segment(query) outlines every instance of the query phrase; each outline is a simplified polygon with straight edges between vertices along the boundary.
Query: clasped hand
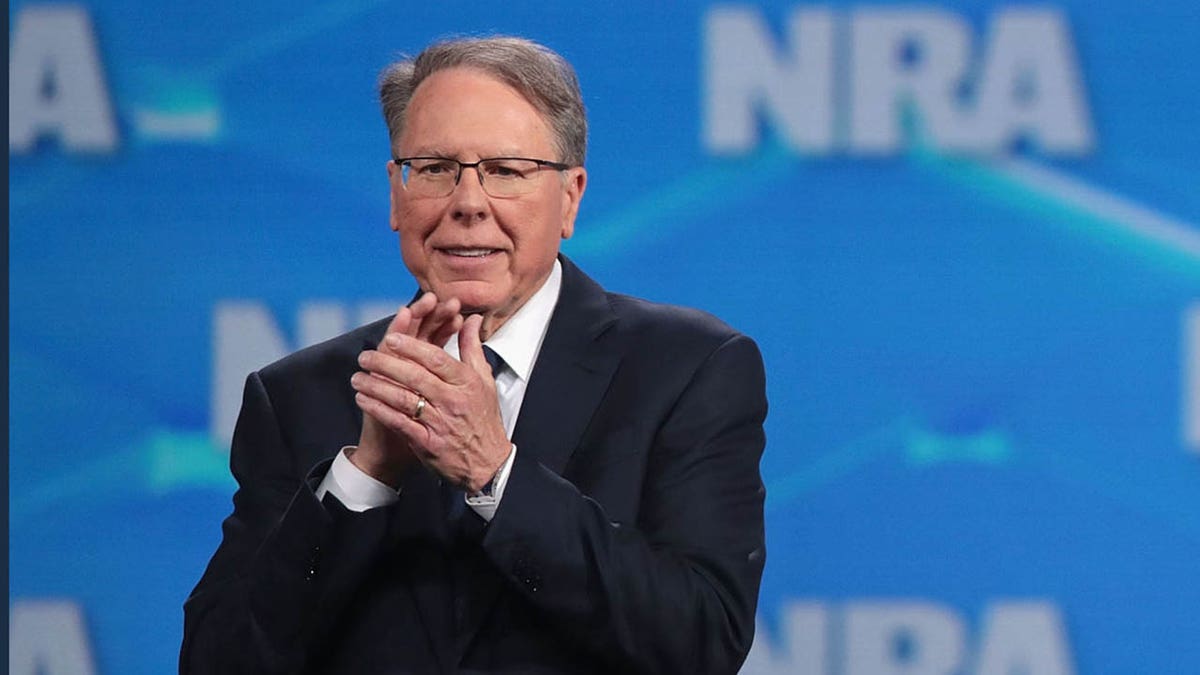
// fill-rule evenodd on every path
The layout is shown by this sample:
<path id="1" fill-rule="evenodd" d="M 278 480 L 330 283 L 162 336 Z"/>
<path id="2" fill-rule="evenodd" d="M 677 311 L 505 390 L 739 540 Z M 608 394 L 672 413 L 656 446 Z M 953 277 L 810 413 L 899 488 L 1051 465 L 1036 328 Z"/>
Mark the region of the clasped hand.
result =
<path id="1" fill-rule="evenodd" d="M 417 460 L 464 490 L 476 493 L 491 480 L 512 449 L 503 425 L 491 369 L 484 356 L 480 337 L 481 315 L 461 316 L 458 299 L 439 302 L 434 293 L 426 293 L 415 303 L 398 311 L 377 349 L 361 352 L 358 362 L 362 370 L 351 378 L 357 404 L 364 414 L 362 434 L 350 460 L 363 471 L 392 486 L 398 486 L 405 471 Z M 457 331 L 461 362 L 443 350 L 444 343 Z"/>

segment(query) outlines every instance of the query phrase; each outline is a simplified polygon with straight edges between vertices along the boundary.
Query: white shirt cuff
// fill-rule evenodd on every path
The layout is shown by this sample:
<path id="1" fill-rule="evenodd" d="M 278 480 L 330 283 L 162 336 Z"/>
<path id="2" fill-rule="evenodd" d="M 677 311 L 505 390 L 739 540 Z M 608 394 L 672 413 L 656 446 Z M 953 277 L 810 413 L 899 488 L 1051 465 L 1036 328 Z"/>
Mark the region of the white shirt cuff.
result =
<path id="1" fill-rule="evenodd" d="M 488 523 L 492 520 L 501 500 L 515 457 L 517 448 L 512 443 L 510 453 L 495 475 L 490 495 L 481 493 L 477 495 L 465 495 L 466 504 Z"/>
<path id="2" fill-rule="evenodd" d="M 350 461 L 347 452 L 355 450 L 357 446 L 345 446 L 337 453 L 328 472 L 316 490 L 318 500 L 322 499 L 327 492 L 333 494 L 348 510 L 360 512 L 394 503 L 399 500 L 399 491 L 365 473 Z"/>

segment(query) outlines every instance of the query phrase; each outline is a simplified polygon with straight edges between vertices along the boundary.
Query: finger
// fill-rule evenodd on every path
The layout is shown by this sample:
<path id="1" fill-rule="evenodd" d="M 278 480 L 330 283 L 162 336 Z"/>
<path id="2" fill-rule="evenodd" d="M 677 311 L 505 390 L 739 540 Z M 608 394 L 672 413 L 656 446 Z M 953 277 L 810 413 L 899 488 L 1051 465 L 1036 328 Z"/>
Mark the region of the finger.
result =
<path id="1" fill-rule="evenodd" d="M 358 360 L 359 366 L 369 374 L 389 380 L 399 386 L 415 391 L 424 393 L 427 397 L 436 397 L 446 385 L 439 375 L 417 360 L 404 353 L 403 349 L 398 349 L 395 345 L 422 345 L 440 353 L 441 357 L 457 364 L 454 359 L 443 351 L 411 337 L 394 334 L 387 337 L 390 353 L 374 350 L 367 350 L 360 353 Z"/>
<path id="2" fill-rule="evenodd" d="M 461 330 L 463 323 L 463 316 L 457 312 L 432 335 L 429 341 L 431 344 L 444 346 L 450 339 L 453 335 Z"/>
<path id="3" fill-rule="evenodd" d="M 356 405 L 362 410 L 364 414 L 369 415 L 385 426 L 400 434 L 415 451 L 425 447 L 430 433 L 424 426 L 407 415 L 390 407 L 381 401 L 362 393 L 356 393 L 355 398 Z"/>
<path id="4" fill-rule="evenodd" d="M 464 375 L 467 371 L 460 362 L 439 347 L 413 337 L 393 334 L 387 337 L 389 350 L 398 358 L 419 366 L 423 373 L 428 374 L 446 384 L 461 384 L 466 381 Z"/>
<path id="5" fill-rule="evenodd" d="M 421 418 L 424 419 L 430 412 L 431 407 L 427 398 L 425 406 L 421 406 L 422 395 L 389 379 L 366 373 L 360 372 L 351 377 L 351 384 L 355 391 L 366 395 L 386 405 L 396 411 L 415 418 L 421 408 Z"/>
<path id="6" fill-rule="evenodd" d="M 419 338 L 441 347 L 446 343 L 444 338 L 440 343 L 435 339 L 443 330 L 444 326 L 460 313 L 461 303 L 456 297 L 443 302 L 440 302 L 422 322 L 416 335 Z"/>
<path id="7" fill-rule="evenodd" d="M 412 322 L 412 313 L 409 307 L 401 307 L 387 327 L 384 338 L 379 342 L 379 348 L 386 351 L 385 342 L 387 335 L 393 333 L 405 333 Z"/>
<path id="8" fill-rule="evenodd" d="M 388 326 L 385 333 L 402 332 L 407 331 L 413 317 L 411 309 L 407 307 L 400 307 Z"/>
<path id="9" fill-rule="evenodd" d="M 404 332 L 409 335 L 417 335 L 423 322 L 435 309 L 438 305 L 438 299 L 435 293 L 431 291 L 427 291 L 416 301 L 408 306 L 413 316 L 413 321 Z"/>
<path id="10" fill-rule="evenodd" d="M 482 315 L 474 314 L 465 319 L 458 337 L 460 357 L 462 361 L 478 374 L 487 379 L 492 379 L 491 368 L 483 353 L 480 332 L 482 324 Z"/>

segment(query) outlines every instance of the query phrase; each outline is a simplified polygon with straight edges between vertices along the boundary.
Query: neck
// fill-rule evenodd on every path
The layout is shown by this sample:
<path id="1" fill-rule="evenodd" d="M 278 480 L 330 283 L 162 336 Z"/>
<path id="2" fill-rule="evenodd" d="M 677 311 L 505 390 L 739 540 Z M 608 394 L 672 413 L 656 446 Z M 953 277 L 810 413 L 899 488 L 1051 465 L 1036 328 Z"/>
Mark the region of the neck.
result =
<path id="1" fill-rule="evenodd" d="M 518 306 L 517 310 L 502 312 L 464 308 L 462 313 L 464 318 L 472 314 L 479 314 L 482 318 L 482 322 L 480 328 L 480 341 L 484 342 L 492 336 L 515 315 L 519 308 Z"/>
<path id="2" fill-rule="evenodd" d="M 483 321 L 480 328 L 480 341 L 484 342 L 496 333 L 509 317 L 507 316 L 490 315 L 485 313 L 483 316 Z"/>

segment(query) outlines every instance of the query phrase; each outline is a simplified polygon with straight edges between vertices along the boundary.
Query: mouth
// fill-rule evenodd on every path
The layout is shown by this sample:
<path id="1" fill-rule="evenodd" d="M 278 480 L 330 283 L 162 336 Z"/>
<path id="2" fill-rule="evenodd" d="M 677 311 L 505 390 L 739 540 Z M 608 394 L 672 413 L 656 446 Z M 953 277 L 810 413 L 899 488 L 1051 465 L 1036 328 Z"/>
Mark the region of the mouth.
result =
<path id="1" fill-rule="evenodd" d="M 450 256 L 461 258 L 483 258 L 499 252 L 499 249 L 485 248 L 456 248 L 442 248 L 438 249 L 440 252 Z"/>
<path id="2" fill-rule="evenodd" d="M 447 246 L 434 248 L 442 264 L 448 271 L 453 270 L 455 274 L 464 274 L 470 277 L 481 273 L 486 269 L 491 269 L 504 253 L 504 249 L 484 247 L 456 246 Z"/>

